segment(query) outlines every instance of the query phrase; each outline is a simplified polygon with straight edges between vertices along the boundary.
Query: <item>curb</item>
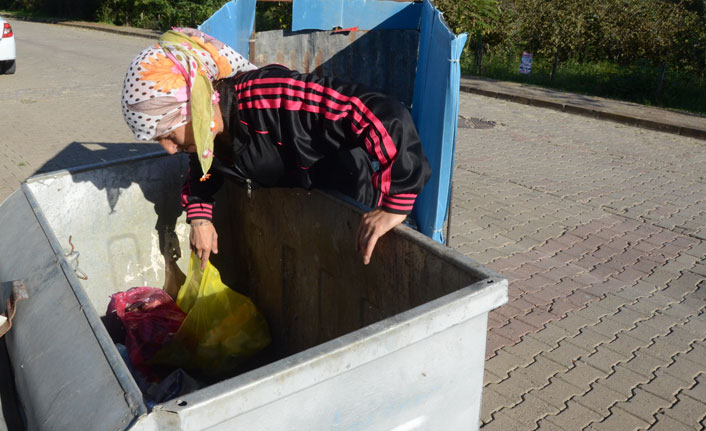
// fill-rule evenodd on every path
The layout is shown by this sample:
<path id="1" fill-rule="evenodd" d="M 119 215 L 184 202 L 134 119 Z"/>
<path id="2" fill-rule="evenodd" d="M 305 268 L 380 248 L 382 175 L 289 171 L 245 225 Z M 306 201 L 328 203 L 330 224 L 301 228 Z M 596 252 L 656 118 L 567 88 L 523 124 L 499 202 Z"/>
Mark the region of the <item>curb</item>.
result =
<path id="1" fill-rule="evenodd" d="M 53 24 L 100 31 L 117 34 L 144 38 L 149 39 L 158 39 L 162 33 L 160 32 L 149 30 L 141 30 L 125 27 L 102 25 L 93 25 L 89 23 L 73 22 L 67 21 L 69 22 L 57 22 Z"/>
<path id="2" fill-rule="evenodd" d="M 675 134 L 702 140 L 706 140 L 706 128 L 702 129 L 686 126 L 682 126 L 667 122 L 661 122 L 601 109 L 588 108 L 583 106 L 572 104 L 567 104 L 550 100 L 529 96 L 514 94 L 511 92 L 496 91 L 478 88 L 461 82 L 460 87 L 461 91 L 533 106 L 551 109 L 572 114 L 584 116 L 596 119 L 610 121 L 635 127 Z"/>

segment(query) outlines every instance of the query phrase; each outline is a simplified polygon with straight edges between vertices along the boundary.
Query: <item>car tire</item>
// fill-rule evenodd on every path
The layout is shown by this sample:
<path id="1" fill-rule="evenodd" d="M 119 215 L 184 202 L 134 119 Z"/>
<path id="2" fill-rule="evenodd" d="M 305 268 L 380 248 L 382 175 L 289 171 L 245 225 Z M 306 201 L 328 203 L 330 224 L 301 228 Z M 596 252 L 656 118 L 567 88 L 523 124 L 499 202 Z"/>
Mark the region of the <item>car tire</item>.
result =
<path id="1" fill-rule="evenodd" d="M 14 74 L 16 70 L 16 63 L 15 59 L 10 61 L 6 61 L 2 66 L 2 72 L 6 74 Z"/>

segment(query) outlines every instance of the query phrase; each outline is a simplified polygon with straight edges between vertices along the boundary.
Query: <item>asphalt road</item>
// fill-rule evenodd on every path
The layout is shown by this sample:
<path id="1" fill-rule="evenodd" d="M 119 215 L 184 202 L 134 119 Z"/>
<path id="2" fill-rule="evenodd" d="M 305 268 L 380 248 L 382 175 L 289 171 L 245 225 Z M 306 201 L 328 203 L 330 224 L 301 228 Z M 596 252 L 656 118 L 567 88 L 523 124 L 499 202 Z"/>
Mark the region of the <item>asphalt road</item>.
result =
<path id="1" fill-rule="evenodd" d="M 120 108 L 121 86 L 128 64 L 139 51 L 151 43 L 148 39 L 48 24 L 11 20 L 17 43 L 17 72 L 13 75 L 0 75 L 0 149 L 3 154 L 0 163 L 0 201 L 16 189 L 21 181 L 36 173 L 123 157 L 132 154 L 157 150 L 156 143 L 137 143 L 122 118 Z"/>

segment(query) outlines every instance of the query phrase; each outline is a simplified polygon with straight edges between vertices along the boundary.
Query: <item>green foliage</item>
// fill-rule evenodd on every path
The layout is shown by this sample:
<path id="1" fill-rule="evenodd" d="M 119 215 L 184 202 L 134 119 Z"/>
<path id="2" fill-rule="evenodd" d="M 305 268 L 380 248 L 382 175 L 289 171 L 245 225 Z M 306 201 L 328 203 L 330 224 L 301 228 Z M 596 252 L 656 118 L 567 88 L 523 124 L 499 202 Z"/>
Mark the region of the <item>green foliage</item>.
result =
<path id="1" fill-rule="evenodd" d="M 31 15 L 85 19 L 91 20 L 96 18 L 95 12 L 101 0 L 0 0 L 0 9 L 23 11 Z"/>
<path id="2" fill-rule="evenodd" d="M 490 51 L 509 53 L 519 50 L 527 50 L 542 58 L 553 58 L 560 52 L 560 60 L 597 61 L 612 61 L 620 64 L 629 65 L 641 60 L 648 60 L 655 63 L 666 63 L 672 68 L 694 71 L 703 76 L 706 72 L 706 18 L 704 11 L 704 0 L 608 0 L 594 1 L 572 0 L 501 0 L 500 6 L 504 13 L 504 24 L 498 28 L 504 34 L 502 46 L 490 45 Z"/>
<path id="3" fill-rule="evenodd" d="M 501 12 L 497 0 L 436 0 L 436 6 L 444 13 L 444 18 L 451 29 L 456 33 L 461 33 L 466 32 L 473 35 L 480 34 L 486 34 L 494 29 Z"/>
<path id="4" fill-rule="evenodd" d="M 644 60 L 628 65 L 621 65 L 611 61 L 580 62 L 576 60 L 567 60 L 560 65 L 554 80 L 550 78 L 552 66 L 552 60 L 536 56 L 532 65 L 532 74 L 526 75 L 518 73 L 520 62 L 520 52 L 510 56 L 486 55 L 484 59 L 483 76 L 494 79 L 518 82 L 583 94 L 605 97 L 697 113 L 706 114 L 706 78 L 694 76 L 694 74 L 678 70 L 668 69 L 664 84 L 663 95 L 657 104 L 654 97 L 661 70 L 660 65 Z M 466 73 L 471 69 L 472 59 L 467 56 L 461 59 L 462 73 Z"/>
<path id="5" fill-rule="evenodd" d="M 271 30 L 286 29 L 291 27 L 292 17 L 292 2 L 256 2 L 256 18 L 255 27 L 256 31 L 266 31 Z"/>
<path id="6" fill-rule="evenodd" d="M 221 0 L 101 0 L 98 12 L 98 19 L 118 25 L 122 25 L 163 30 L 166 30 L 174 26 L 181 27 L 187 26 L 196 27 L 219 9 L 225 2 Z"/>

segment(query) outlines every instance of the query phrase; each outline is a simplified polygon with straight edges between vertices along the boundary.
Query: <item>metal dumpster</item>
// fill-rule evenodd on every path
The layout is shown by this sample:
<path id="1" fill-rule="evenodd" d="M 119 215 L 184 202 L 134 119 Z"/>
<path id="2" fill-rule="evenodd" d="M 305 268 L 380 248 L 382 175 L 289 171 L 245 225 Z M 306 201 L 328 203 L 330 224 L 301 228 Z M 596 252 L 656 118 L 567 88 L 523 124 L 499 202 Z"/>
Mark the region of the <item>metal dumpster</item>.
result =
<path id="1" fill-rule="evenodd" d="M 101 321 L 111 293 L 139 285 L 162 286 L 165 268 L 162 253 L 165 238 L 177 235 L 183 254 L 179 264 L 185 270 L 188 257 L 188 229 L 176 196 L 188 168 L 184 157 L 154 155 L 32 177 L 0 206 L 0 282 L 23 280 L 30 296 L 19 304 L 13 329 L 5 336 L 18 394 L 29 429 L 84 430 L 233 430 L 470 430 L 478 428 L 484 364 L 487 312 L 507 301 L 507 281 L 484 267 L 404 225 L 381 238 L 370 265 L 363 266 L 353 244 L 362 208 L 340 196 L 301 189 L 258 189 L 251 193 L 231 183 L 219 191 L 217 219 L 220 254 L 213 260 L 228 285 L 251 296 L 267 317 L 272 331 L 274 348 L 268 363 L 148 410 L 135 383 Z"/>

